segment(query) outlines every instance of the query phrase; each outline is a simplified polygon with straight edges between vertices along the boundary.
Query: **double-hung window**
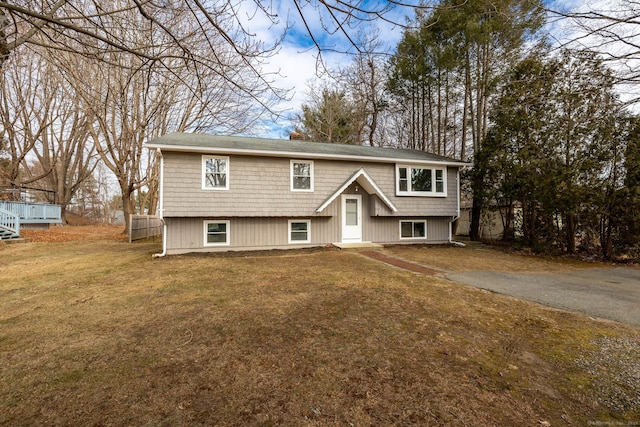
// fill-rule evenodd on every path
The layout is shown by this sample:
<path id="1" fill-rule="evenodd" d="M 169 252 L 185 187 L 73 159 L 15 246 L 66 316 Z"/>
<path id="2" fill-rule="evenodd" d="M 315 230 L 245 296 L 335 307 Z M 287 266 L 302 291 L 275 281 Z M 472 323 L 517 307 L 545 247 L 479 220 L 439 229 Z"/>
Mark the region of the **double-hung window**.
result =
<path id="1" fill-rule="evenodd" d="M 230 245 L 230 225 L 229 221 L 220 221 L 208 220 L 204 222 L 204 246 L 225 246 Z"/>
<path id="2" fill-rule="evenodd" d="M 289 220 L 289 244 L 302 243 L 311 243 L 310 232 L 310 220 Z"/>
<path id="3" fill-rule="evenodd" d="M 422 220 L 418 220 L 416 221 L 400 221 L 400 239 L 426 239 L 426 221 Z"/>
<path id="4" fill-rule="evenodd" d="M 229 157 L 211 156 L 203 156 L 202 161 L 202 188 L 209 190 L 229 190 Z"/>
<path id="5" fill-rule="evenodd" d="M 313 161 L 291 160 L 290 164 L 291 174 L 291 191 L 313 192 L 314 172 L 314 166 Z"/>
<path id="6" fill-rule="evenodd" d="M 405 195 L 424 196 L 446 196 L 446 168 L 408 166 L 398 165 L 396 169 L 396 191 L 399 196 Z"/>

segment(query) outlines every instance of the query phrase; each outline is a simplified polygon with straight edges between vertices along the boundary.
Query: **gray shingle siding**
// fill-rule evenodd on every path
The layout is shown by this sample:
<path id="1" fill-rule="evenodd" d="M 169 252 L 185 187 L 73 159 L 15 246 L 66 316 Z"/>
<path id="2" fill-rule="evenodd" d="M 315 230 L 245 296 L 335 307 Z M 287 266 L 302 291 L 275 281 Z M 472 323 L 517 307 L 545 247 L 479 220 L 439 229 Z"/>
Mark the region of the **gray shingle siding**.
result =
<path id="1" fill-rule="evenodd" d="M 174 134 L 151 142 L 148 147 L 161 150 L 163 159 L 162 211 L 167 227 L 165 238 L 167 253 L 253 249 L 288 248 L 325 245 L 342 241 L 342 194 L 362 194 L 362 240 L 383 243 L 436 243 L 449 241 L 450 222 L 458 213 L 458 171 L 465 163 L 421 152 L 293 141 L 211 136 L 207 135 Z M 396 194 L 396 165 L 445 168 L 447 194 L 443 197 L 400 196 Z M 228 157 L 228 190 L 202 189 L 203 155 Z M 312 160 L 314 167 L 313 192 L 291 191 L 291 160 Z M 230 245 L 211 247 L 204 244 L 206 220 L 229 221 Z M 289 244 L 289 219 L 309 219 L 311 242 L 302 244 Z M 426 220 L 427 234 L 425 239 L 406 240 L 399 237 L 401 220 Z M 346 184 L 357 178 L 350 186 Z"/>
<path id="2" fill-rule="evenodd" d="M 458 201 L 457 168 L 449 166 L 447 174 L 447 197 L 421 197 L 395 196 L 395 164 L 371 163 L 360 163 L 345 161 L 314 160 L 314 192 L 291 192 L 290 187 L 290 158 L 240 156 L 229 156 L 229 190 L 202 190 L 202 155 L 192 153 L 164 152 L 163 216 L 174 217 L 202 217 L 206 216 L 237 217 L 254 216 L 258 217 L 289 216 L 326 216 L 335 215 L 335 210 L 316 213 L 316 209 L 320 206 L 359 169 L 363 168 L 398 209 L 396 213 L 391 212 L 387 206 L 377 199 L 374 215 L 385 216 L 456 216 Z"/>

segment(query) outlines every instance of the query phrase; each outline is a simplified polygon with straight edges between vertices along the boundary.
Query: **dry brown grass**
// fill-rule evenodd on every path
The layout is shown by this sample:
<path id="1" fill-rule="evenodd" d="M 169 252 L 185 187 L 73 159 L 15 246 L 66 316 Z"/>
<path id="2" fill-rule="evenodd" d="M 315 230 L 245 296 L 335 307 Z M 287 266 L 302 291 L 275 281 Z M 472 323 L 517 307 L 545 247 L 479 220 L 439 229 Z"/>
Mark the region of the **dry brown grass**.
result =
<path id="1" fill-rule="evenodd" d="M 29 229 L 21 230 L 21 237 L 26 238 L 33 242 L 67 242 L 71 241 L 102 240 L 128 241 L 128 237 L 124 232 L 124 226 L 100 225 L 84 225 L 80 226 L 52 226 L 46 230 Z"/>
<path id="2" fill-rule="evenodd" d="M 350 252 L 332 251 L 296 252 L 235 256 L 181 256 L 151 259 L 159 244 L 86 241 L 0 246 L 0 262 L 3 279 L 0 286 L 0 425 L 330 425 L 539 426 L 544 420 L 554 425 L 585 425 L 590 421 L 640 421 L 638 407 L 607 408 L 591 374 L 583 367 L 597 340 L 619 336 L 640 344 L 639 330 L 551 309 L 395 269 Z M 599 377 L 615 374 L 604 369 Z"/>
<path id="3" fill-rule="evenodd" d="M 571 271 L 579 269 L 604 267 L 602 263 L 589 262 L 573 258 L 560 258 L 505 251 L 499 248 L 483 247 L 466 247 L 425 245 L 409 246 L 390 246 L 384 251 L 391 255 L 400 257 L 430 267 L 445 271 L 456 272 L 483 271 L 510 272 L 538 272 L 542 271 L 553 272 Z"/>

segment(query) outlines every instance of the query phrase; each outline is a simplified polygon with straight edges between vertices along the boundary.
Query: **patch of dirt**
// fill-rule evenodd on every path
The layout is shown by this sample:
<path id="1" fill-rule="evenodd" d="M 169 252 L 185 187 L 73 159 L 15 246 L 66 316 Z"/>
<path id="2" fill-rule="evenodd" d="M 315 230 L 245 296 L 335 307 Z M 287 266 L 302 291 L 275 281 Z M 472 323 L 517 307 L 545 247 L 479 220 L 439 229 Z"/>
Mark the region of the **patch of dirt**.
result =
<path id="1" fill-rule="evenodd" d="M 433 276 L 443 276 L 444 272 L 443 271 L 431 269 L 419 264 L 408 262 L 404 260 L 386 255 L 378 251 L 359 251 L 358 253 L 372 259 L 383 262 L 392 266 L 413 272 Z"/>
<path id="2" fill-rule="evenodd" d="M 102 225 L 89 225 L 85 226 L 53 226 L 47 230 L 24 229 L 20 231 L 21 236 L 28 239 L 33 242 L 44 242 L 51 243 L 55 242 L 86 241 L 111 240 L 116 241 L 127 241 L 128 238 L 122 226 Z"/>

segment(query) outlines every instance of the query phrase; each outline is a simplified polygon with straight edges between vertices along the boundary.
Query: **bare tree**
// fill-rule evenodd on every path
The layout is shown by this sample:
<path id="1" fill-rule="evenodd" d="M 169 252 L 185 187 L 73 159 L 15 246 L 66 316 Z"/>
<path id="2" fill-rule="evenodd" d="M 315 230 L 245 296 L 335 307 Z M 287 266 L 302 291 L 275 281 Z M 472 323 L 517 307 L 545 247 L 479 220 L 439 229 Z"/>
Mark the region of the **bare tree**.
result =
<path id="1" fill-rule="evenodd" d="M 6 179 L 12 184 L 18 186 L 27 185 L 44 190 L 53 192 L 54 196 L 51 201 L 61 205 L 64 219 L 67 206 L 71 201 L 82 182 L 90 176 L 95 166 L 94 150 L 89 140 L 87 116 L 75 109 L 73 89 L 61 79 L 59 74 L 43 56 L 33 50 L 22 47 L 19 55 L 15 55 L 7 62 L 2 79 L 2 102 L 0 109 L 2 139 L 8 142 L 9 159 Z"/>
<path id="2" fill-rule="evenodd" d="M 616 74 L 616 80 L 617 84 L 627 85 L 627 93 L 633 92 L 632 87 L 640 83 L 640 70 L 637 65 L 640 60 L 640 2 L 633 0 L 616 0 L 588 6 L 579 7 L 572 10 L 548 9 L 549 16 L 556 18 L 555 26 L 564 31 L 558 41 L 561 48 L 568 48 L 576 50 L 588 49 L 599 54 L 607 64 Z M 628 102 L 636 102 L 640 99 L 640 95 L 636 94 Z"/>
<path id="3" fill-rule="evenodd" d="M 28 156 L 50 124 L 47 118 L 53 102 L 53 98 L 50 94 L 45 92 L 45 84 L 41 76 L 46 73 L 43 69 L 43 63 L 38 56 L 25 51 L 25 55 L 17 55 L 0 76 L 0 130 L 6 154 L 6 161 L 2 170 L 3 180 L 13 186 L 27 185 L 40 179 L 48 174 L 51 170 L 41 170 L 39 175 L 27 177 L 21 175 Z"/>
<path id="4" fill-rule="evenodd" d="M 266 97 L 256 104 L 255 97 L 266 89 L 261 81 L 254 79 L 253 68 L 247 68 L 247 59 L 238 56 L 234 50 L 226 49 L 222 39 L 215 52 L 219 65 L 216 69 L 192 67 L 179 58 L 180 50 L 168 39 L 162 40 L 157 34 L 157 26 L 132 10 L 107 24 L 111 32 L 129 40 L 130 45 L 152 50 L 163 49 L 168 59 L 172 50 L 175 54 L 172 61 L 166 60 L 162 63 L 131 53 L 105 52 L 97 59 L 78 55 L 72 52 L 58 54 L 53 59 L 67 80 L 77 91 L 77 109 L 90 116 L 89 132 L 101 160 L 114 174 L 120 188 L 126 222 L 137 209 L 135 195 L 143 189 L 151 193 L 150 208 L 154 210 L 157 169 L 155 154 L 143 149 L 143 142 L 166 133 L 176 131 L 214 131 L 222 133 L 244 133 L 256 122 L 263 118 L 276 99 Z M 189 40 L 191 51 L 209 49 L 213 39 L 201 37 L 197 30 L 199 22 L 189 22 L 176 15 L 176 24 L 182 31 L 191 33 Z M 78 48 L 89 42 L 81 39 Z M 148 45 L 148 40 L 155 40 L 153 47 Z"/>
<path id="5" fill-rule="evenodd" d="M 389 145 L 389 141 L 385 141 L 379 125 L 382 119 L 382 114 L 388 105 L 385 99 L 385 86 L 387 77 L 384 71 L 386 56 L 378 53 L 381 49 L 381 43 L 379 39 L 379 31 L 370 33 L 362 33 L 358 38 L 362 40 L 358 42 L 362 52 L 355 56 L 350 64 L 338 70 L 335 74 L 335 80 L 344 86 L 355 107 L 362 117 L 358 122 L 358 138 L 364 145 L 377 146 Z"/>
<path id="6" fill-rule="evenodd" d="M 64 51 L 71 50 L 90 56 L 96 56 L 106 51 L 126 52 L 149 61 L 156 61 L 168 69 L 177 53 L 158 49 L 150 50 L 131 45 L 126 37 L 110 29 L 108 22 L 122 20 L 134 13 L 157 28 L 159 37 L 171 39 L 180 50 L 177 55 L 185 64 L 214 69 L 221 64 L 216 52 L 221 43 L 246 60 L 245 66 L 252 68 L 255 60 L 268 58 L 277 51 L 283 37 L 294 21 L 303 27 L 319 54 L 318 59 L 322 62 L 322 52 L 331 51 L 361 53 L 361 49 L 354 35 L 363 23 L 385 23 L 392 27 L 404 27 L 408 24 L 404 17 L 409 15 L 417 8 L 430 8 L 427 4 L 417 5 L 395 0 L 384 2 L 364 2 L 360 0 L 290 0 L 286 2 L 241 1 L 227 0 L 216 1 L 202 0 L 117 0 L 106 2 L 99 0 L 16 0 L 0 2 L 0 66 L 12 50 L 23 44 L 37 44 Z M 197 31 L 206 38 L 209 49 L 205 52 L 193 49 L 188 40 L 190 36 L 173 25 L 177 14 L 197 23 Z M 265 20 L 274 28 L 281 30 L 281 37 L 265 45 L 249 27 L 251 19 Z M 257 67 L 252 69 L 255 77 L 270 87 L 270 82 Z M 78 50 L 77 39 L 87 40 Z M 234 80 L 232 75 L 222 75 L 229 80 Z M 35 37 L 41 33 L 47 34 L 45 38 Z M 280 94 L 275 88 L 273 94 Z"/>

